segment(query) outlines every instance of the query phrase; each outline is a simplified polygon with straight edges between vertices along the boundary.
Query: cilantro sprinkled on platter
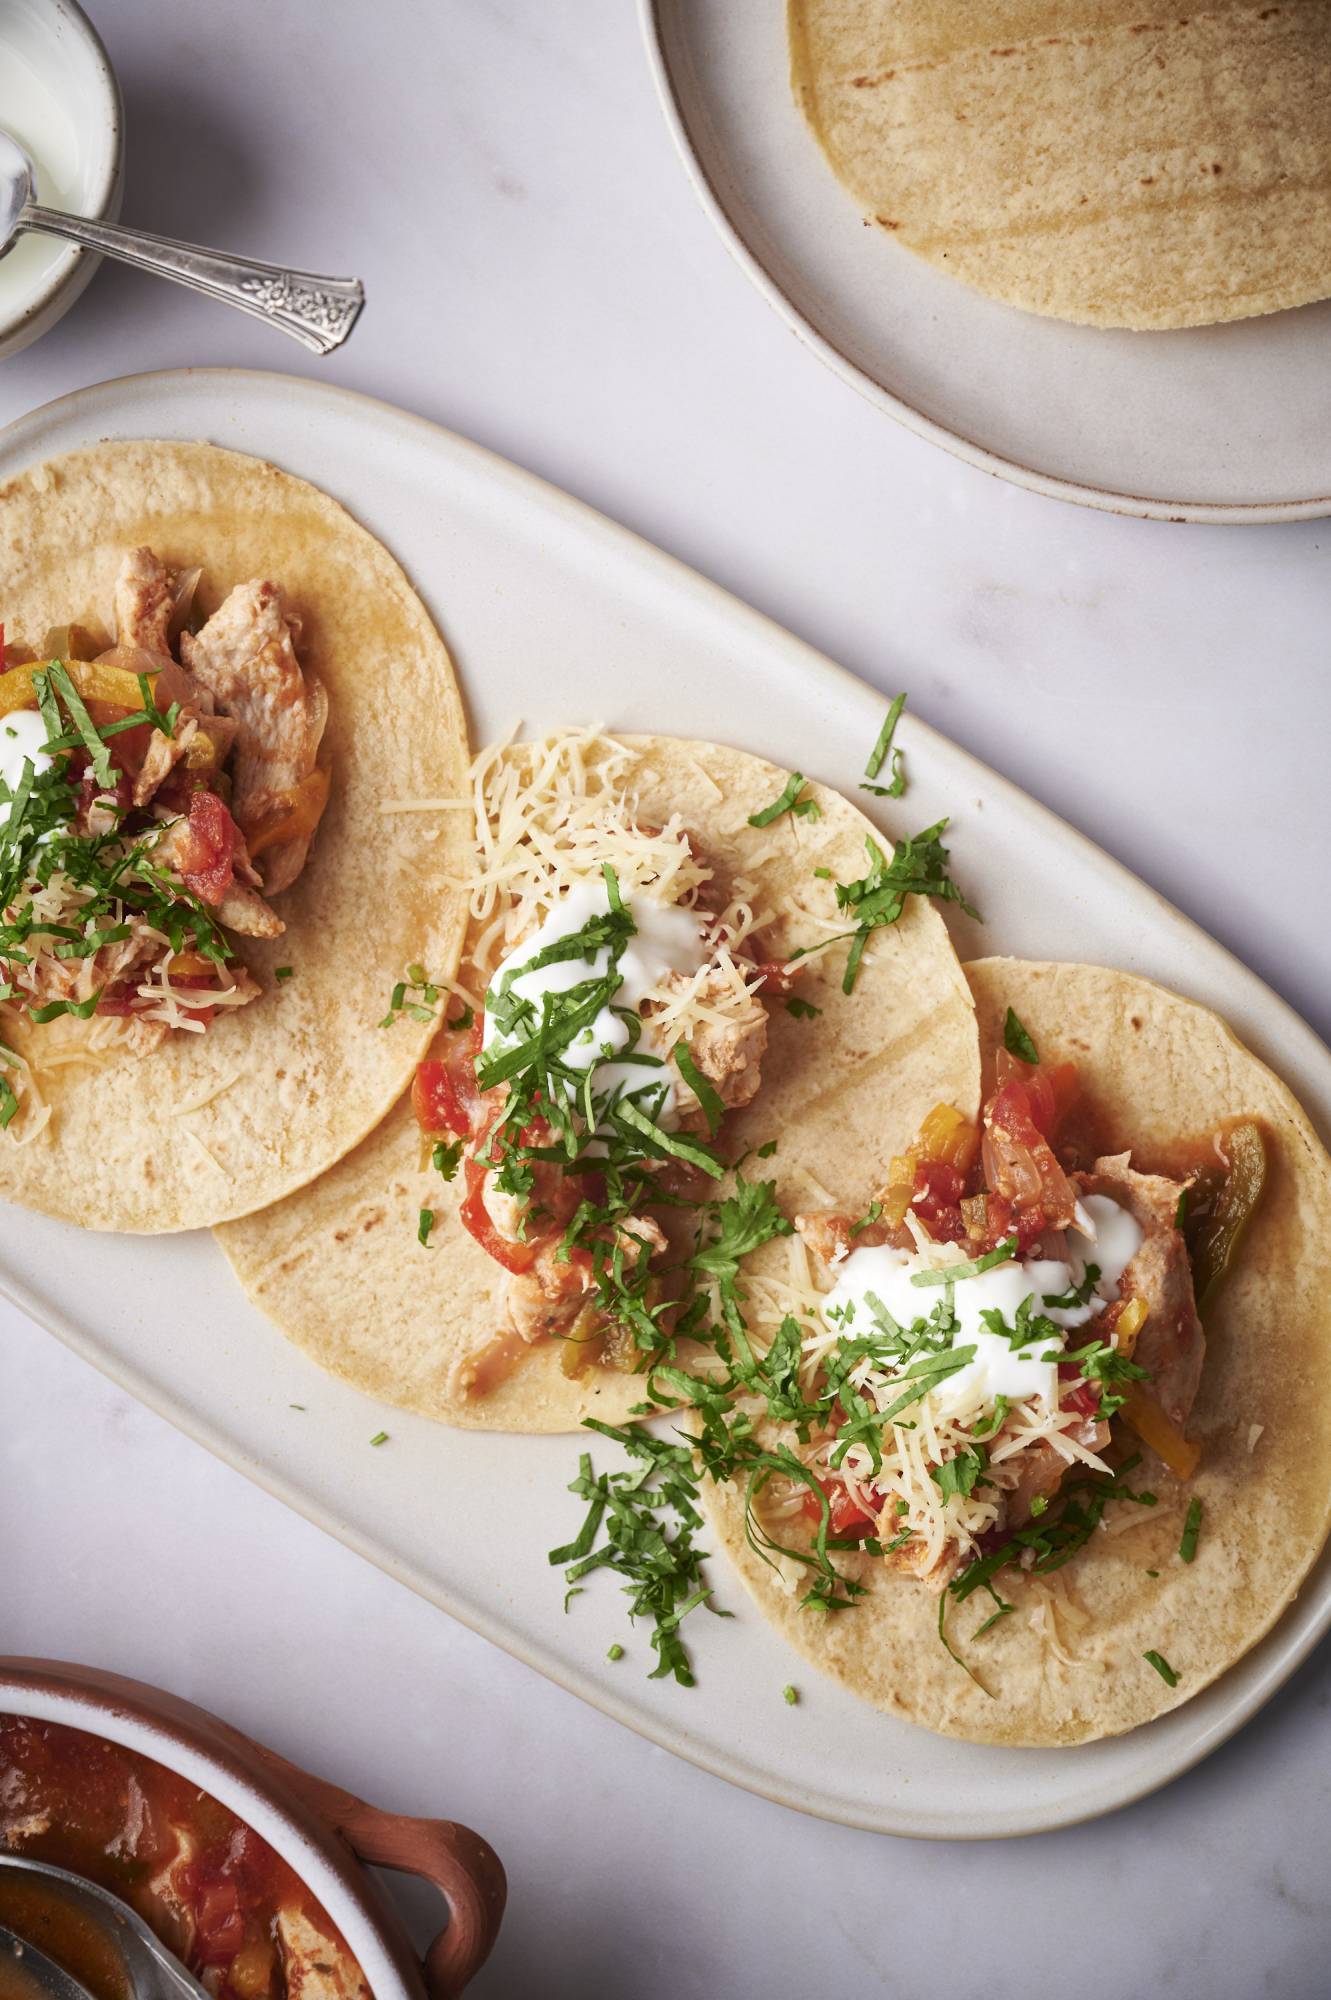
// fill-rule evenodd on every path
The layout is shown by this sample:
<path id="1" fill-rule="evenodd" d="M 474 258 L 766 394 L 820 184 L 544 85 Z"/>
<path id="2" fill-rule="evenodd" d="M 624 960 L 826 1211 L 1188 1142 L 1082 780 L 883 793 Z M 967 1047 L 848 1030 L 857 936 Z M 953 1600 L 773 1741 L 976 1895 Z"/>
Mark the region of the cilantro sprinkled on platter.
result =
<path id="1" fill-rule="evenodd" d="M 902 751 L 892 745 L 898 722 L 906 704 L 907 696 L 903 691 L 893 699 L 868 760 L 860 788 L 876 796 L 898 798 L 904 795 L 906 784 Z M 889 784 L 882 785 L 869 781 L 876 780 L 889 753 L 891 759 Z"/>

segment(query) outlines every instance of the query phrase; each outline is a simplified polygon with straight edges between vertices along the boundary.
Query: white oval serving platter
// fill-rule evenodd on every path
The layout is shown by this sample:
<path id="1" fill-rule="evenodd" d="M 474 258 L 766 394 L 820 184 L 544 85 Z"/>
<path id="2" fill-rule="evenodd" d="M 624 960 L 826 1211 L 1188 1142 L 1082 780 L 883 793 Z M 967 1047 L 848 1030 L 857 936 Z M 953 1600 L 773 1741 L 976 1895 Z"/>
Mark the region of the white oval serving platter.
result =
<path id="1" fill-rule="evenodd" d="M 566 1490 L 582 1440 L 453 1432 L 382 1406 L 321 1372 L 248 1305 L 208 1234 L 149 1239 L 95 1235 L 13 1209 L 0 1213 L 0 1290 L 98 1367 L 251 1478 L 473 1628 L 645 1736 L 723 1777 L 788 1805 L 849 1824 L 919 1837 L 996 1837 L 1062 1826 L 1126 1804 L 1195 1764 L 1261 1707 L 1331 1625 L 1331 1557 L 1326 1556 L 1275 1631 L 1230 1673 L 1182 1708 L 1123 1738 L 1063 1752 L 1009 1751 L 949 1741 L 872 1711 L 795 1661 L 721 1564 L 713 1566 L 718 1599 L 735 1618 L 689 1620 L 700 1685 L 691 1691 L 647 1679 L 648 1645 L 640 1631 L 619 1663 L 606 1661 L 609 1642 L 626 1637 L 622 1595 L 608 1578 L 562 1613 L 563 1582 L 545 1552 L 575 1532 L 583 1507 Z M 0 480 L 39 459 L 109 436 L 204 439 L 268 457 L 340 497 L 401 558 L 453 649 L 478 742 L 509 728 L 584 721 L 712 736 L 852 790 L 883 715 L 884 697 L 679 563 L 519 468 L 421 419 L 352 393 L 284 375 L 203 369 L 141 376 L 78 391 L 0 433 Z M 950 811 L 955 871 L 988 920 L 956 930 L 960 949 L 1119 963 L 1217 1007 L 1294 1088 L 1325 1135 L 1331 1127 L 1331 1054 L 1281 999 L 1168 904 L 1052 814 L 908 714 L 901 728 L 912 780 L 907 800 L 883 819 L 888 830 L 913 831 Z M 802 1688 L 797 1710 L 780 1700 L 792 1676 Z"/>
<path id="2" fill-rule="evenodd" d="M 1147 333 L 1079 327 L 1016 310 L 942 274 L 870 225 L 829 169 L 792 98 L 782 0 L 639 0 L 644 37 L 666 119 L 699 198 L 737 260 L 776 311 L 817 355 L 879 408 L 969 463 L 1042 493 L 1109 510 L 1165 520 L 1255 523 L 1321 516 L 1331 511 L 1331 375 L 1324 360 L 1331 335 L 1331 301 L 1221 326 Z"/>

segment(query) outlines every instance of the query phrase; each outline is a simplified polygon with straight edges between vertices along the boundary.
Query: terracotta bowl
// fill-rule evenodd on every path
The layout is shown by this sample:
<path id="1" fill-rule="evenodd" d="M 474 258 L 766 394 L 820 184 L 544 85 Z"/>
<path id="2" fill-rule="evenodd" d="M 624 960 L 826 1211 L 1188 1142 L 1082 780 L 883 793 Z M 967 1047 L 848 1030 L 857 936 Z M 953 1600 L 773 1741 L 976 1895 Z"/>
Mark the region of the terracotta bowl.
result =
<path id="1" fill-rule="evenodd" d="M 143 1683 L 72 1663 L 0 1656 L 0 1710 L 81 1729 L 154 1759 L 215 1797 L 264 1838 L 306 1883 L 341 1931 L 377 2000 L 453 2000 L 485 1962 L 497 1935 L 506 1899 L 506 1878 L 498 1857 L 485 1841 L 463 1825 L 384 1812 L 292 1765 L 199 1707 Z M 437 1888 L 447 1905 L 447 1923 L 419 1960 L 397 1912 L 367 1870 L 367 1864 L 422 1877 Z"/>

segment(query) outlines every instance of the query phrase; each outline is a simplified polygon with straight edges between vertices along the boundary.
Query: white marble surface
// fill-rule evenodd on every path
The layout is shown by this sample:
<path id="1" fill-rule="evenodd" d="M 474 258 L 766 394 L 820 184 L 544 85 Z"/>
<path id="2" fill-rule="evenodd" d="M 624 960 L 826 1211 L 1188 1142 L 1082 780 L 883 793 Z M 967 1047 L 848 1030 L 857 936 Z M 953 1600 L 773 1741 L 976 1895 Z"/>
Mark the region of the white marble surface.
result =
<path id="1" fill-rule="evenodd" d="M 888 689 L 1067 815 L 1250 961 L 1326 1035 L 1331 1028 L 1326 969 L 1329 528 L 1199 529 L 1127 522 L 1037 499 L 966 469 L 888 424 L 812 361 L 751 291 L 696 208 L 657 117 L 628 0 L 453 0 L 231 0 L 224 10 L 164 0 L 102 0 L 95 12 L 126 89 L 130 150 L 127 220 L 365 277 L 370 303 L 354 341 L 319 373 L 412 407 L 493 445 L 634 526 Z M 625 1733 L 412 1597 L 136 1406 L 10 1309 L 0 1308 L 0 1647 L 88 1659 L 173 1687 L 385 1805 L 467 1819 L 496 1841 L 512 1874 L 511 1918 L 478 1993 L 602 1996 L 778 1995 L 838 1984 L 903 1994 L 980 1987 L 998 2000 L 1044 1985 L 1099 2000 L 1140 1994 L 1298 2000 L 1325 1991 L 1331 1942 L 1331 1659 L 1325 1646 L 1256 1723 L 1191 1777 L 1109 1821 L 1041 1839 L 987 1847 L 924 1848 L 816 1823 L 732 1790 Z M 304 370 L 299 350 L 219 309 L 109 268 L 55 333 L 0 369 L 0 420 L 110 374 L 202 362 Z"/>

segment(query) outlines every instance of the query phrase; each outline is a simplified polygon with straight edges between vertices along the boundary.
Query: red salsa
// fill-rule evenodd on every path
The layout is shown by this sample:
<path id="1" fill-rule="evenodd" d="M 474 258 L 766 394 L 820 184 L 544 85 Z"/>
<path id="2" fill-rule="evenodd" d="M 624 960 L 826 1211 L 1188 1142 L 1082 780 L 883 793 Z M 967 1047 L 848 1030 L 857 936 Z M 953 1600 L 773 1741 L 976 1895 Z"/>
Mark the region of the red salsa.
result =
<path id="1" fill-rule="evenodd" d="M 0 1715 L 0 1849 L 59 1865 L 103 1886 L 129 1904 L 218 2000 L 370 2000 L 363 1976 L 331 1920 L 290 1866 L 253 1830 L 196 1785 L 137 1753 L 82 1731 L 14 1715 Z M 23 1929 L 22 1878 L 0 1871 L 0 1917 L 58 1958 L 54 1933 L 38 1937 Z"/>

